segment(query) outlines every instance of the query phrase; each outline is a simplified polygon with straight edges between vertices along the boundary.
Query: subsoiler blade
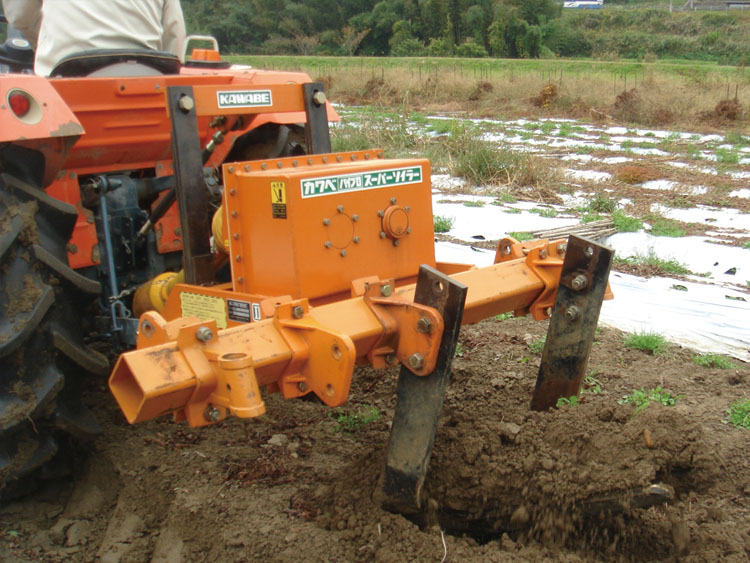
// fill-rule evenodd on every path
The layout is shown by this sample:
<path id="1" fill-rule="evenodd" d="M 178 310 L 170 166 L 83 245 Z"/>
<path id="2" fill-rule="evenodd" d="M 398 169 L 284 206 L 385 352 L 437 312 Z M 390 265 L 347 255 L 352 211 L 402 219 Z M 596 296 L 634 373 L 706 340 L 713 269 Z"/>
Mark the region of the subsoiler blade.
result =
<path id="1" fill-rule="evenodd" d="M 386 468 L 382 479 L 381 502 L 386 509 L 405 514 L 413 514 L 420 511 L 422 490 L 432 449 L 460 329 L 467 291 L 467 287 L 425 264 L 420 268 L 413 302 L 433 307 L 443 316 L 444 330 L 438 354 L 436 368 L 429 376 L 417 376 L 402 365 L 397 386 L 397 402 L 387 452 Z"/>
<path id="2" fill-rule="evenodd" d="M 611 249 L 575 235 L 570 235 L 568 242 L 560 279 L 531 406 L 532 410 L 546 410 L 555 405 L 558 399 L 578 395 L 597 325 L 614 253 Z"/>

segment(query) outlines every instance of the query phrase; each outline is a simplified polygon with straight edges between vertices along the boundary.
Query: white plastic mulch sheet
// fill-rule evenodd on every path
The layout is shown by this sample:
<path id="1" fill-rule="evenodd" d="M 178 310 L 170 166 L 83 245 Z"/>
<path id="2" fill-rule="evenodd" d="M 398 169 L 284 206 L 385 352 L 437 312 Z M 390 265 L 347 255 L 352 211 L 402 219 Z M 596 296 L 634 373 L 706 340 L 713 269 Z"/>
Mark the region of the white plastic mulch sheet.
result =
<path id="1" fill-rule="evenodd" d="M 688 281 L 657 277 L 646 279 L 613 271 L 609 280 L 616 299 L 604 303 L 600 318 L 601 323 L 629 332 L 657 332 L 671 341 L 705 353 L 726 354 L 750 363 L 750 294 L 732 289 L 730 282 L 743 276 L 750 278 L 750 253 L 745 249 L 721 246 L 692 239 L 671 239 L 640 234 L 617 234 L 607 241 L 621 255 L 646 254 L 650 251 L 666 254 L 688 263 L 693 271 L 710 272 L 713 279 Z M 491 209 L 454 206 L 454 229 L 461 239 L 482 236 L 486 231 L 488 240 L 504 235 L 499 227 L 508 216 L 498 209 L 494 211 L 495 222 L 490 220 Z M 494 251 L 446 242 L 437 242 L 436 247 L 437 260 L 486 266 L 493 263 Z M 530 213 L 512 215 L 517 231 L 529 231 L 538 226 L 540 216 Z M 527 222 L 524 229 L 520 223 L 523 214 Z"/>

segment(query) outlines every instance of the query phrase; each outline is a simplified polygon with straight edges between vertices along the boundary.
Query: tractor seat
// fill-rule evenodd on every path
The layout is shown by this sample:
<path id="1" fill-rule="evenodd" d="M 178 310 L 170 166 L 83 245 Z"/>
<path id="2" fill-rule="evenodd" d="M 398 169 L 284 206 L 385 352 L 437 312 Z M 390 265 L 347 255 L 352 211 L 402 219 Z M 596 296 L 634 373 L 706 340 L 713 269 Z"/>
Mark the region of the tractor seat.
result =
<path id="1" fill-rule="evenodd" d="M 78 52 L 67 56 L 60 61 L 50 73 L 50 77 L 117 76 L 152 76 L 168 74 L 180 74 L 181 62 L 177 56 L 169 52 L 144 49 L 98 49 Z"/>

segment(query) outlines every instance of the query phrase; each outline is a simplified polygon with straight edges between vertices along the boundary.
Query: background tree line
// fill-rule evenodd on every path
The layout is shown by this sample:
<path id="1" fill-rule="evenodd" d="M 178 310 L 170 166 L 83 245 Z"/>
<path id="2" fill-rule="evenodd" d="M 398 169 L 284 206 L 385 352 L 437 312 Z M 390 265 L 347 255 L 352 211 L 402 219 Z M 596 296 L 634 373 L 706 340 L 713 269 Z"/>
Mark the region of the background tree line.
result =
<path id="1" fill-rule="evenodd" d="M 664 10 L 670 3 L 659 0 L 606 0 L 604 10 L 563 10 L 557 0 L 182 0 L 188 31 L 216 36 L 223 52 L 241 54 L 290 54 L 315 55 L 506 57 L 510 58 L 571 57 L 681 58 L 710 60 L 733 64 L 750 62 L 750 14 L 703 12 L 671 14 Z M 638 8 L 625 10 L 617 7 Z"/>

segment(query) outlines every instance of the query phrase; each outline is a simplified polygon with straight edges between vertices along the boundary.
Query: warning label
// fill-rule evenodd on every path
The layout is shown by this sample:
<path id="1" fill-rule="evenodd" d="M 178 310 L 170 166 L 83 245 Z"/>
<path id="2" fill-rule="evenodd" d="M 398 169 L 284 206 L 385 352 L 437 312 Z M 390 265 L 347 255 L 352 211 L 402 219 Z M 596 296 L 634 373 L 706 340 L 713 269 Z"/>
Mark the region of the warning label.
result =
<path id="1" fill-rule="evenodd" d="M 192 316 L 196 316 L 204 321 L 209 320 L 215 320 L 219 329 L 223 329 L 227 327 L 227 320 L 224 300 L 221 298 L 198 294 L 184 292 L 180 294 L 181 312 L 183 317 Z"/>
<path id="2" fill-rule="evenodd" d="M 237 322 L 247 323 L 251 321 L 251 303 L 249 302 L 230 299 L 227 299 L 227 311 L 229 320 Z"/>
<path id="3" fill-rule="evenodd" d="M 285 219 L 287 218 L 286 199 L 286 187 L 284 182 L 271 182 L 272 217 Z"/>

